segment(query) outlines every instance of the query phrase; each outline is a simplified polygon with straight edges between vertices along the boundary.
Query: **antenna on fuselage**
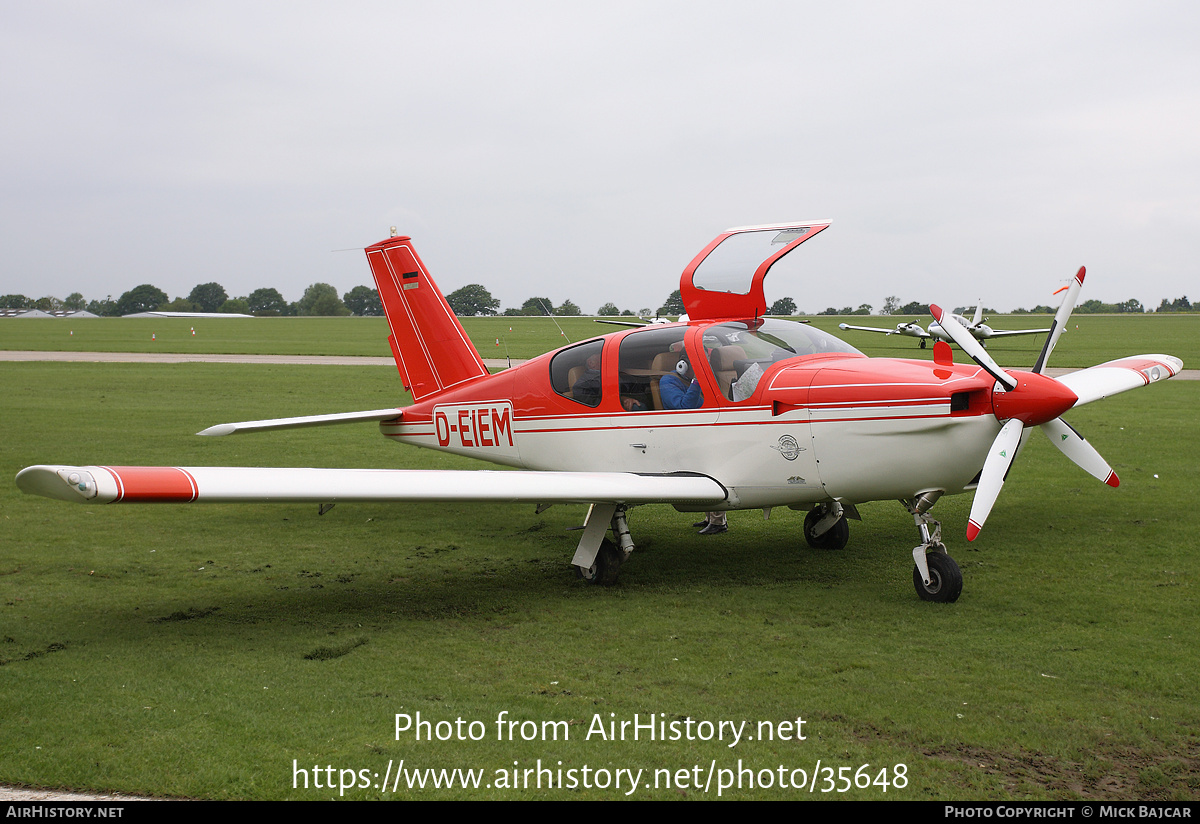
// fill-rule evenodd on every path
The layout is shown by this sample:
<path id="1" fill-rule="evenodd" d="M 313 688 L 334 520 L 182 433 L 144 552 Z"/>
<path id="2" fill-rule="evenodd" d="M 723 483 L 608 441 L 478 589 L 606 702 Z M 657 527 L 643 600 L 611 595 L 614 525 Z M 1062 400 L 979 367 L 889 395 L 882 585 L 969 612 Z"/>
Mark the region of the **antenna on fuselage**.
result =
<path id="1" fill-rule="evenodd" d="M 543 308 L 551 318 L 560 332 L 560 334 L 568 343 L 572 343 L 565 333 L 557 322 L 550 307 L 546 305 L 545 301 L 539 300 Z"/>

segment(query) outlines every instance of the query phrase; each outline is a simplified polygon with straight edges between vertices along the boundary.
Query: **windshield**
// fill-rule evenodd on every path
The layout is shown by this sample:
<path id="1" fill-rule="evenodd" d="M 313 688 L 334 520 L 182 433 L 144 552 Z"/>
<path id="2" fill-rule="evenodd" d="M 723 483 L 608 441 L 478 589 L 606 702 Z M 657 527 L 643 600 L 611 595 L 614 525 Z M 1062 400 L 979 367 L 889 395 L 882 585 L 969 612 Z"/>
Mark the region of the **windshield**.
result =
<path id="1" fill-rule="evenodd" d="M 744 400 L 752 394 L 759 378 L 774 363 L 791 358 L 828 353 L 863 354 L 836 337 L 811 326 L 790 321 L 764 319 L 756 322 L 732 322 L 710 325 L 703 330 L 703 345 L 718 385 L 727 398 L 736 401 Z"/>

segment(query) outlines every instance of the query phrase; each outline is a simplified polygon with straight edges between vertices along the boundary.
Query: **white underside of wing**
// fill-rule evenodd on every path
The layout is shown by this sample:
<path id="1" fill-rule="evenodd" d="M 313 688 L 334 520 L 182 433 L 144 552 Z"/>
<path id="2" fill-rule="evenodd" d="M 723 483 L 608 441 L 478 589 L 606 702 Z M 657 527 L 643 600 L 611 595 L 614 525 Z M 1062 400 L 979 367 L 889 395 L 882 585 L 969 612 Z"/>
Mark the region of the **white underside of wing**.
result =
<path id="1" fill-rule="evenodd" d="M 17 475 L 17 485 L 25 492 L 62 500 L 97 503 L 126 502 L 298 502 L 383 501 L 438 502 L 475 501 L 553 503 L 644 503 L 713 504 L 727 500 L 724 487 L 708 476 L 685 474 L 646 475 L 614 472 L 577 472 L 280 468 L 189 467 L 81 467 L 44 465 L 26 468 Z"/>
<path id="2" fill-rule="evenodd" d="M 229 423 L 215 425 L 196 434 L 204 436 L 221 436 L 238 433 L 332 425 L 368 421 L 380 421 L 398 419 L 402 416 L 402 410 L 397 408 L 385 409 L 261 420 Z"/>
<path id="3" fill-rule="evenodd" d="M 1061 376 L 1056 379 L 1079 397 L 1075 407 L 1175 376 L 1182 370 L 1182 360 L 1172 356 L 1159 354 L 1148 354 L 1119 359 Z"/>

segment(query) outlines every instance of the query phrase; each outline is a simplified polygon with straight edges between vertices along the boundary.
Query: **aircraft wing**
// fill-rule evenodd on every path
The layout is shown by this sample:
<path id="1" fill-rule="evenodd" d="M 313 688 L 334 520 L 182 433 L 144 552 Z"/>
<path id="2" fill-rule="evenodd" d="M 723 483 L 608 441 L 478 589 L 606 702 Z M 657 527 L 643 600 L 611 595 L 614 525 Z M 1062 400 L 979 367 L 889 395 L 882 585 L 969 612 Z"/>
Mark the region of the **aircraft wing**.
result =
<path id="1" fill-rule="evenodd" d="M 403 416 L 402 410 L 398 408 L 351 412 L 239 422 L 214 425 L 198 433 L 203 436 L 221 436 L 245 432 L 254 432 L 278 429 L 287 429 L 340 424 L 367 421 L 396 420 Z"/>
<path id="2" fill-rule="evenodd" d="M 1042 329 L 1006 330 L 1000 330 L 992 329 L 989 338 L 996 337 L 1017 336 L 1024 335 L 1043 334 L 1048 333 L 1052 330 L 1046 327 Z"/>
<path id="3" fill-rule="evenodd" d="M 900 334 L 906 336 L 924 338 L 929 338 L 932 336 L 923 330 L 918 333 L 917 331 L 910 331 L 902 332 L 894 328 L 880 328 L 859 326 L 842 323 L 839 323 L 839 329 L 844 330 L 852 330 L 876 332 L 890 335 L 895 334 Z"/>
<path id="4" fill-rule="evenodd" d="M 26 493 L 78 503 L 157 503 L 223 502 L 328 503 L 350 501 L 455 502 L 478 501 L 549 503 L 659 503 L 701 505 L 718 503 L 727 499 L 725 487 L 708 476 L 690 473 L 650 474 L 603 472 L 282 468 L 73 466 L 41 465 L 24 468 L 16 477 L 17 486 Z"/>
<path id="5" fill-rule="evenodd" d="M 1158 381 L 1173 377 L 1181 372 L 1183 364 L 1180 359 L 1172 356 L 1159 354 L 1148 354 L 1119 359 L 1057 377 L 1058 382 L 1066 386 L 1078 396 L 1076 407 Z"/>

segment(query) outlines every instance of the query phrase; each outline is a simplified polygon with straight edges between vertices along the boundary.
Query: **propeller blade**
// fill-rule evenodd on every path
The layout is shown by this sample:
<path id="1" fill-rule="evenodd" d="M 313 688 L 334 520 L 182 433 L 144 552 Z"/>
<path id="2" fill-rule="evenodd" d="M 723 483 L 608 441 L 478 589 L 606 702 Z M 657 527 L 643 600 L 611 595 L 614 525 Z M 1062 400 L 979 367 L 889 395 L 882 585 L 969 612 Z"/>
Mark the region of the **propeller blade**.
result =
<path id="1" fill-rule="evenodd" d="M 1077 431 L 1061 418 L 1058 418 L 1040 425 L 1042 430 L 1054 445 L 1076 464 L 1094 477 L 1115 488 L 1120 484 L 1116 474 L 1103 458 Z"/>
<path id="2" fill-rule="evenodd" d="M 968 522 L 967 537 L 968 541 L 973 541 L 983 526 L 997 498 L 1017 452 L 1024 427 L 1021 421 L 1013 419 L 1007 422 L 996 437 L 987 456 L 975 494 Z"/>
<path id="3" fill-rule="evenodd" d="M 975 362 L 1009 390 L 1017 388 L 1017 381 L 1002 370 L 986 351 L 980 342 L 973 337 L 953 316 L 936 305 L 930 305 L 930 311 L 941 327 L 959 347 L 971 357 Z"/>
<path id="4" fill-rule="evenodd" d="M 1051 329 L 1032 371 L 1040 374 L 1045 369 L 1049 356 L 1062 332 L 1065 328 L 1074 307 L 1086 274 L 1086 268 L 1081 266 L 1071 282 L 1056 314 Z"/>

